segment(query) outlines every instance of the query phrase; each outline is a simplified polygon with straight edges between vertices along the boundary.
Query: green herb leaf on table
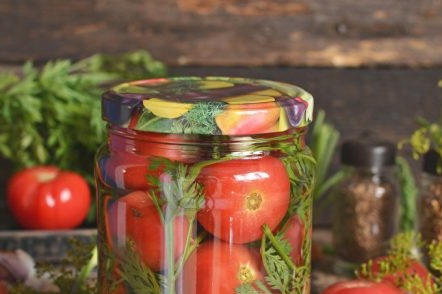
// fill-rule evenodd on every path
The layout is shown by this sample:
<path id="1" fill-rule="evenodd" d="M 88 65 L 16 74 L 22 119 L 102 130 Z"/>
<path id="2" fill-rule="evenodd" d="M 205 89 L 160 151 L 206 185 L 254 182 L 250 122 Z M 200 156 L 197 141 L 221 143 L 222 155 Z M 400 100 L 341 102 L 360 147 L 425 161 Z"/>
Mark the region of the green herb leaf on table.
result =
<path id="1" fill-rule="evenodd" d="M 41 290 L 21 283 L 11 286 L 8 293 L 13 294 L 48 294 L 57 293 L 80 294 L 92 294 L 97 293 L 96 279 L 90 275 L 97 265 L 98 252 L 94 242 L 86 243 L 78 239 L 73 238 L 69 242 L 70 247 L 66 257 L 56 264 L 46 262 L 37 264 L 36 268 L 37 272 L 37 278 L 43 280 L 54 285 L 59 290 L 55 291 L 52 286 L 50 290 Z"/>
<path id="2" fill-rule="evenodd" d="M 98 54 L 77 62 L 69 60 L 52 60 L 48 62 L 41 68 L 37 68 L 30 62 L 25 63 L 20 75 L 10 72 L 0 74 L 0 144 L 0 155 L 11 161 L 16 170 L 31 166 L 42 164 L 52 164 L 62 168 L 78 172 L 89 179 L 92 184 L 92 170 L 91 165 L 96 149 L 104 142 L 105 132 L 105 125 L 101 118 L 100 97 L 106 86 L 129 79 L 138 79 L 165 76 L 165 67 L 161 62 L 154 60 L 146 51 L 137 51 L 119 55 L 106 55 Z"/>

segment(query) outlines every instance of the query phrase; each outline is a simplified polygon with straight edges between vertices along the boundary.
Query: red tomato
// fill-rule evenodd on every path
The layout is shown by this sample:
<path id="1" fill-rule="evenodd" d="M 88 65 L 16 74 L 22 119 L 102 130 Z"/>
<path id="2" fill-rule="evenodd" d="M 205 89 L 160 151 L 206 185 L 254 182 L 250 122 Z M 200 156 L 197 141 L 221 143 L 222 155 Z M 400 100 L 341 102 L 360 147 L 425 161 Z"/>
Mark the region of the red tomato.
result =
<path id="1" fill-rule="evenodd" d="M 162 157 L 173 161 L 177 161 L 189 163 L 195 160 L 198 149 L 196 149 L 184 144 L 181 135 L 159 134 L 149 133 L 149 136 L 141 134 L 136 135 L 136 139 L 128 139 L 119 136 L 111 135 L 110 142 L 110 157 L 105 160 L 102 168 L 103 172 L 102 177 L 105 183 L 123 190 L 146 190 L 150 188 L 147 178 L 147 176 L 159 176 L 165 168 L 160 166 L 154 170 L 149 168 L 152 162 L 152 157 Z"/>
<path id="2" fill-rule="evenodd" d="M 242 284 L 262 279 L 262 275 L 260 271 L 260 265 L 259 254 L 242 245 L 229 244 L 221 241 L 209 241 L 201 245 L 189 258 L 184 267 L 182 275 L 178 280 L 177 284 L 178 293 L 183 294 L 208 294 L 235 293 L 235 289 Z"/>
<path id="3" fill-rule="evenodd" d="M 298 215 L 295 215 L 289 220 L 282 230 L 283 230 L 285 238 L 290 244 L 292 248 L 290 255 L 295 264 L 298 265 L 302 264 L 303 260 L 302 253 L 302 247 L 304 240 L 304 225 L 302 224 Z"/>
<path id="4" fill-rule="evenodd" d="M 324 290 L 321 294 L 403 294 L 403 291 L 395 287 L 389 283 L 383 282 L 379 283 L 363 280 L 353 280 L 349 281 L 345 281 L 336 283 Z"/>
<path id="5" fill-rule="evenodd" d="M 8 294 L 8 290 L 4 283 L 0 281 L 0 294 Z"/>
<path id="6" fill-rule="evenodd" d="M 70 229 L 79 226 L 87 215 L 90 205 L 91 199 L 89 186 L 85 179 L 76 173 L 61 170 L 53 166 L 38 166 L 23 170 L 13 175 L 8 183 L 7 192 L 7 201 L 13 215 L 17 221 L 23 228 L 30 229 Z"/>
<path id="7" fill-rule="evenodd" d="M 141 259 L 148 267 L 154 271 L 160 271 L 166 268 L 167 263 L 165 249 L 165 227 L 155 206 L 149 194 L 143 191 L 135 191 L 121 198 L 112 204 L 109 209 L 107 218 L 109 223 L 107 225 L 112 236 L 112 247 L 118 250 L 126 247 L 128 239 L 134 242 L 135 249 Z M 173 221 L 173 229 L 174 233 L 173 244 L 174 257 L 178 258 L 183 252 L 189 227 L 186 217 L 182 216 L 176 216 Z"/>
<path id="8" fill-rule="evenodd" d="M 119 154 L 114 154 L 109 158 L 108 158 L 104 164 L 103 180 L 108 184 L 124 190 L 146 190 L 150 188 L 147 176 L 157 176 L 163 171 L 159 170 L 149 170 L 149 160 L 144 156 L 140 156 L 129 153 L 121 153 Z"/>
<path id="9" fill-rule="evenodd" d="M 405 271 L 403 270 L 393 274 L 387 275 L 383 278 L 383 281 L 388 282 L 392 284 L 400 286 L 403 279 L 406 275 L 416 275 L 421 278 L 425 285 L 427 282 L 434 283 L 431 275 L 424 265 L 422 265 L 418 260 L 410 259 L 407 267 Z M 384 257 L 380 257 L 373 260 L 373 264 L 370 272 L 373 274 L 377 274 L 380 270 L 380 262 L 386 258 Z"/>
<path id="10" fill-rule="evenodd" d="M 267 224 L 271 230 L 275 229 L 283 218 L 288 209 L 290 194 L 290 184 L 287 172 L 283 164 L 279 159 L 269 156 L 265 156 L 260 158 L 231 160 L 214 164 L 203 169 L 200 174 L 200 180 L 204 188 L 206 204 L 204 208 L 200 210 L 197 217 L 199 222 L 208 232 L 225 241 L 236 243 L 244 243 L 259 240 L 262 236 L 262 225 Z"/>

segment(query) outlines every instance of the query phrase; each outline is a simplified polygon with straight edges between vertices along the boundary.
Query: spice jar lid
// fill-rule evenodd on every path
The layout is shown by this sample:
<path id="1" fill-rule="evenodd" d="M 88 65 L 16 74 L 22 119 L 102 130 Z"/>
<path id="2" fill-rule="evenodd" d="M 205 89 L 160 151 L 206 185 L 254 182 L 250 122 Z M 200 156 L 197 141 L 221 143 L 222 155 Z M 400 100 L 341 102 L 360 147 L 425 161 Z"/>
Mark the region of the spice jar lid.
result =
<path id="1" fill-rule="evenodd" d="M 341 149 L 341 162 L 344 164 L 357 167 L 376 168 L 387 166 L 395 165 L 396 149 L 395 145 L 389 142 L 373 138 L 354 139 L 350 140 L 344 142 Z"/>
<path id="2" fill-rule="evenodd" d="M 102 95 L 102 111 L 103 119 L 112 125 L 136 130 L 164 133 L 223 135 L 246 135 L 276 132 L 282 132 L 294 128 L 302 128 L 311 122 L 313 109 L 313 98 L 309 93 L 298 87 L 289 84 L 271 81 L 240 78 L 216 77 L 179 77 L 175 78 L 163 78 L 130 82 L 117 85 Z"/>
<path id="3" fill-rule="evenodd" d="M 438 171 L 438 165 L 439 165 L 441 160 L 442 160 L 441 156 L 434 149 L 430 149 L 427 153 L 424 154 L 423 159 L 423 171 L 433 175 L 441 175 Z"/>

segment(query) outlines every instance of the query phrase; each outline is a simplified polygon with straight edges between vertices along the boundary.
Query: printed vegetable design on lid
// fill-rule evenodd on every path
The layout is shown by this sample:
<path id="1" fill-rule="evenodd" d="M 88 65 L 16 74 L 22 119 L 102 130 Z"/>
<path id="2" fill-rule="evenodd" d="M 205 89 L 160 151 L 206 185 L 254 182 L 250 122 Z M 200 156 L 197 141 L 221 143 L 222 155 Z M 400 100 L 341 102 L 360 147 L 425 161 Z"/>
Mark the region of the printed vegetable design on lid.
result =
<path id="1" fill-rule="evenodd" d="M 312 121 L 313 99 L 309 93 L 298 87 L 288 84 L 264 80 L 254 80 L 242 78 L 208 77 L 186 77 L 184 78 L 165 78 L 150 80 L 144 80 L 120 84 L 103 94 L 103 119 L 113 125 L 140 131 L 146 131 L 162 133 L 211 135 L 245 135 L 281 132 L 294 128 L 303 128 Z"/>

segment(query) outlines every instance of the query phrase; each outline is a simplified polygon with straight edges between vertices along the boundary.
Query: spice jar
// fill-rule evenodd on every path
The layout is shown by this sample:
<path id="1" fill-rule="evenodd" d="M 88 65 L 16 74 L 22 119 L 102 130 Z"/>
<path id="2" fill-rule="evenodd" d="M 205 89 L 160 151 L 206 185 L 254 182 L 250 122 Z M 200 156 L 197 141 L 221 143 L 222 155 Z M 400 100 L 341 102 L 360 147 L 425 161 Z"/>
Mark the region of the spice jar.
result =
<path id="1" fill-rule="evenodd" d="M 395 232 L 397 223 L 397 186 L 394 179 L 393 168 L 395 161 L 395 146 L 388 142 L 379 141 L 371 136 L 357 140 L 349 140 L 343 143 L 341 150 L 341 161 L 348 175 L 336 188 L 334 195 L 336 205 L 333 218 L 333 243 L 337 258 L 336 269 L 340 271 L 352 270 L 354 266 L 384 253 L 388 241 Z"/>
<path id="2" fill-rule="evenodd" d="M 438 153 L 434 150 L 431 150 L 425 154 L 423 158 L 423 172 L 421 176 L 421 182 L 419 202 L 418 204 L 419 212 L 418 216 L 419 230 L 424 240 L 428 242 L 434 241 L 442 241 L 442 176 L 437 169 L 441 159 Z"/>
<path id="3" fill-rule="evenodd" d="M 305 130 L 312 118 L 313 99 L 310 94 L 295 86 L 271 81 L 220 77 L 180 77 L 129 82 L 116 86 L 102 95 L 102 116 L 108 124 L 108 140 L 97 152 L 95 164 L 97 199 L 99 259 L 98 284 L 100 293 L 179 293 L 188 294 L 205 293 L 259 293 L 265 289 L 273 293 L 309 293 L 312 210 L 311 190 L 314 177 L 314 160 L 304 141 Z"/>

